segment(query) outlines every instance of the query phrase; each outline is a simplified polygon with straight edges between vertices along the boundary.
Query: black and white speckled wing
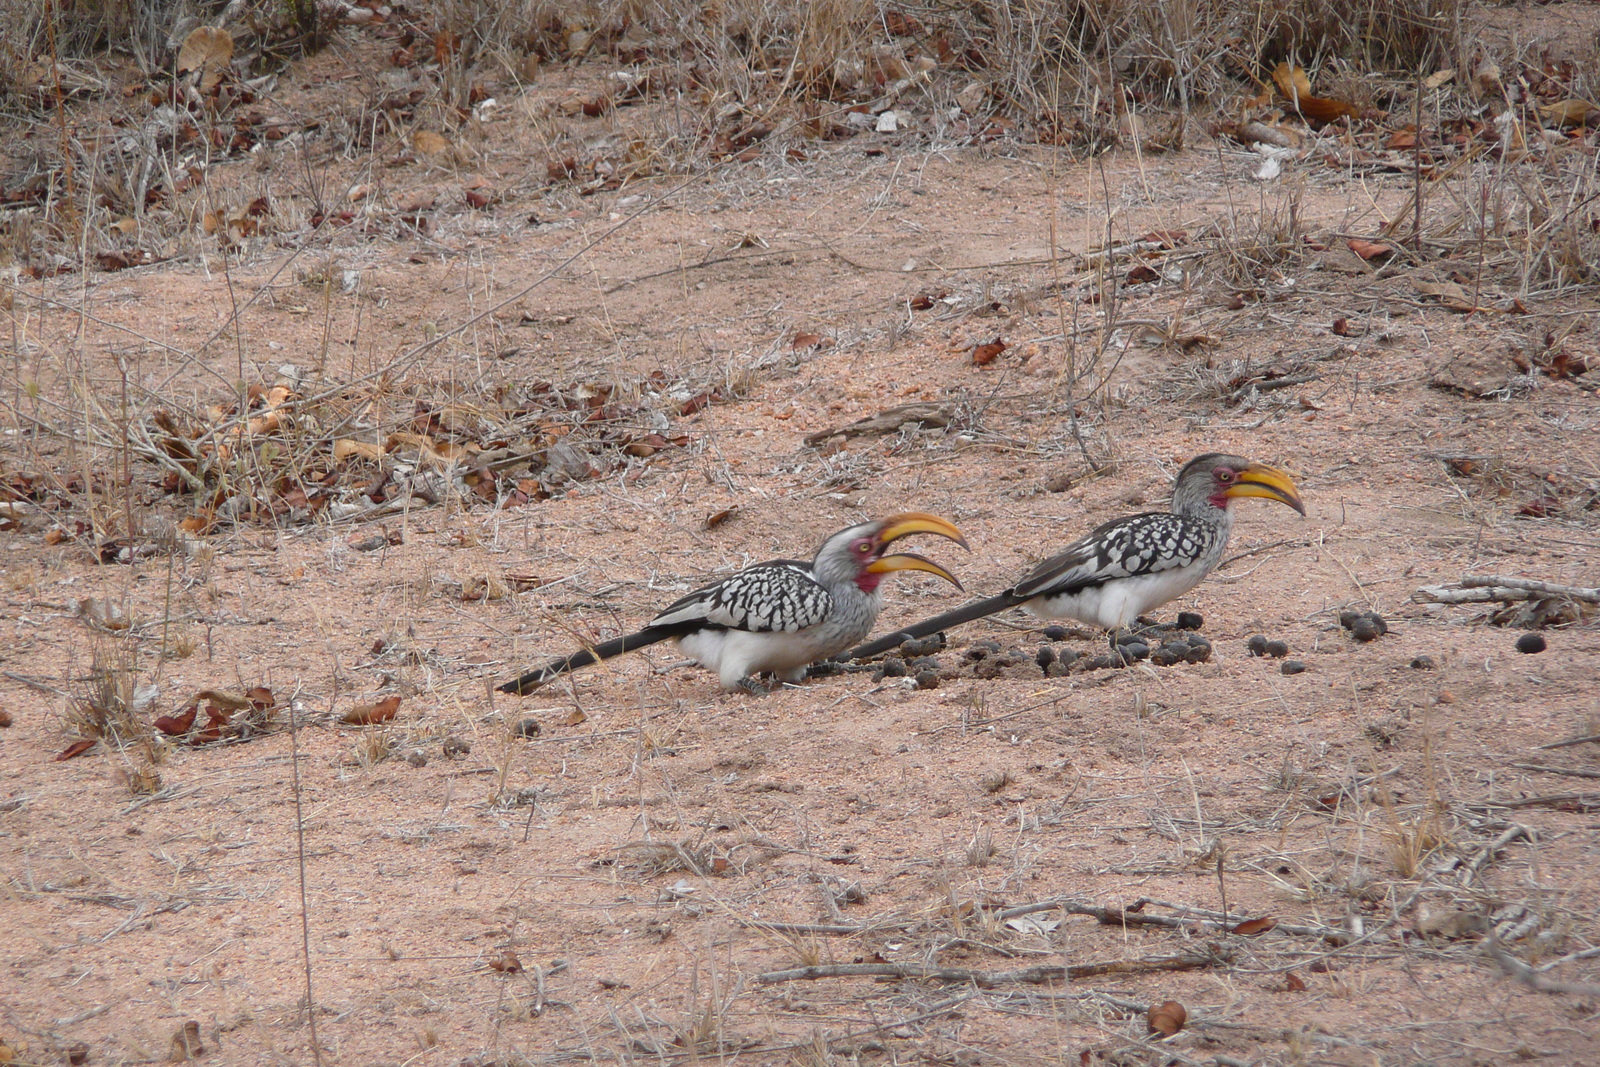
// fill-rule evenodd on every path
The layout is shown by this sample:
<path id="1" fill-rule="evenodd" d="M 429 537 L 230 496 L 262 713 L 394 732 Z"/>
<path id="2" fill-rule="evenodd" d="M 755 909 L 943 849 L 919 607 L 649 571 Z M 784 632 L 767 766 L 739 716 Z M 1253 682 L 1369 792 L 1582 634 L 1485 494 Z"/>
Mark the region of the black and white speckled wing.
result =
<path id="1" fill-rule="evenodd" d="M 1168 513 L 1148 513 L 1109 521 L 1052 558 L 1043 561 L 1010 591 L 1017 599 L 1070 594 L 1120 578 L 1143 575 L 1192 566 L 1209 555 L 1225 533 L 1209 523 Z"/>
<path id="2" fill-rule="evenodd" d="M 808 562 L 776 560 L 747 568 L 718 583 L 690 593 L 662 611 L 653 621 L 652 626 L 673 626 L 697 621 L 708 627 L 757 632 L 794 632 L 822 623 L 833 610 L 833 597 L 816 579 Z"/>

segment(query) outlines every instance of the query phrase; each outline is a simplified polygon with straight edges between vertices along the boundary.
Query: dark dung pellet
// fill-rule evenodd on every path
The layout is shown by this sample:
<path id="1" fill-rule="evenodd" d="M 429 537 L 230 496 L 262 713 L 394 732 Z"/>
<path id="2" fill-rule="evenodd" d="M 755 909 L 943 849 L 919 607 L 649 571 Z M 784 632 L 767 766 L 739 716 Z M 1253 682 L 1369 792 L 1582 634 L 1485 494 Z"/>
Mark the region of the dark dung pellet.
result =
<path id="1" fill-rule="evenodd" d="M 1363 617 L 1356 620 L 1350 628 L 1351 635 L 1359 642 L 1369 642 L 1377 639 L 1384 631 L 1370 619 Z"/>
<path id="2" fill-rule="evenodd" d="M 1547 647 L 1546 639 L 1539 633 L 1528 633 L 1520 636 L 1516 641 L 1515 646 L 1518 652 L 1526 654 L 1535 654 L 1545 651 Z"/>
<path id="3" fill-rule="evenodd" d="M 1263 635 L 1258 634 L 1250 637 L 1246 643 L 1246 647 L 1249 654 L 1255 656 L 1265 656 L 1267 652 L 1268 642 L 1267 638 Z"/>
<path id="4" fill-rule="evenodd" d="M 1289 647 L 1286 642 L 1279 640 L 1273 640 L 1266 643 L 1265 650 L 1267 655 L 1273 658 L 1285 658 L 1289 653 Z"/>
<path id="5" fill-rule="evenodd" d="M 1305 663 L 1299 660 L 1293 659 L 1285 659 L 1280 667 L 1281 673 L 1285 675 L 1292 675 L 1304 672 L 1307 668 Z"/>

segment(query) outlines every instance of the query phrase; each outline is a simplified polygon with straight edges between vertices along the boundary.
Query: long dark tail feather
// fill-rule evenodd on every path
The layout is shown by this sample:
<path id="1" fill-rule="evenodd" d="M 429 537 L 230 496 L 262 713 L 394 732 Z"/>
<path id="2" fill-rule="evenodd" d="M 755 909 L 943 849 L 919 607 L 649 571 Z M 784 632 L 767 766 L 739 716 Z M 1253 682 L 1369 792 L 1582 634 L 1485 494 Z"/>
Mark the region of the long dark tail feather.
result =
<path id="1" fill-rule="evenodd" d="M 648 626 L 637 632 L 602 642 L 528 672 L 497 688 L 501 692 L 523 695 L 570 671 L 672 638 L 682 636 L 693 628 L 680 625 Z"/>
<path id="2" fill-rule="evenodd" d="M 1023 602 L 1027 598 L 1021 598 L 1007 592 L 992 597 L 975 601 L 945 613 L 879 637 L 844 654 L 842 660 L 863 659 L 884 653 L 906 641 L 921 638 L 968 622 L 994 614 Z"/>

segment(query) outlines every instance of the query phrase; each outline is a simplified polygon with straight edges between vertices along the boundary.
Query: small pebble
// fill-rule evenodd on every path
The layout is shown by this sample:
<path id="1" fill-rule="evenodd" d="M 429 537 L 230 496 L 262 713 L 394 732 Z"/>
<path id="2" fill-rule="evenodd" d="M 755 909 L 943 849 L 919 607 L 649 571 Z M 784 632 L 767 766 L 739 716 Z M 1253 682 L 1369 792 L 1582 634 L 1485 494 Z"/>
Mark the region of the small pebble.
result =
<path id="1" fill-rule="evenodd" d="M 1264 635 L 1257 634 L 1250 637 L 1246 643 L 1246 648 L 1250 655 L 1259 657 L 1267 654 L 1268 641 Z"/>
<path id="2" fill-rule="evenodd" d="M 1196 631 L 1203 627 L 1203 618 L 1201 614 L 1194 612 L 1180 612 L 1177 617 L 1176 624 L 1180 630 Z"/>
<path id="3" fill-rule="evenodd" d="M 918 672 L 915 676 L 916 687 L 921 690 L 937 689 L 940 683 L 940 676 L 938 670 L 925 669 Z"/>
<path id="4" fill-rule="evenodd" d="M 1285 659 L 1281 665 L 1280 669 L 1282 674 L 1287 675 L 1292 675 L 1301 673 L 1307 670 L 1306 664 L 1301 661 L 1293 659 Z"/>
<path id="5" fill-rule="evenodd" d="M 1431 656 L 1425 654 L 1415 657 L 1410 664 L 1410 668 L 1418 670 L 1431 670 L 1435 669 L 1435 662 Z"/>
<path id="6" fill-rule="evenodd" d="M 1289 653 L 1289 646 L 1284 642 L 1280 640 L 1266 642 L 1265 650 L 1267 655 L 1273 658 L 1285 658 Z"/>
<path id="7" fill-rule="evenodd" d="M 1453 692 L 1447 689 L 1442 689 L 1438 694 L 1436 699 L 1438 704 L 1445 704 L 1447 705 L 1456 703 L 1456 698 Z"/>
<path id="8" fill-rule="evenodd" d="M 522 738 L 534 738 L 539 736 L 541 732 L 541 724 L 537 719 L 527 718 L 518 722 L 514 729 L 515 736 Z"/>
<path id="9" fill-rule="evenodd" d="M 1066 628 L 1058 625 L 1052 625 L 1044 628 L 1041 632 L 1046 639 L 1053 642 L 1059 642 L 1065 640 L 1068 636 Z"/>
<path id="10" fill-rule="evenodd" d="M 1035 659 L 1042 671 L 1047 669 L 1051 663 L 1055 662 L 1056 656 L 1055 651 L 1048 646 L 1041 646 L 1037 651 Z"/>
<path id="11" fill-rule="evenodd" d="M 1515 645 L 1517 651 L 1526 654 L 1535 654 L 1545 651 L 1547 647 L 1546 639 L 1540 634 L 1536 633 L 1527 633 L 1518 638 Z"/>
<path id="12" fill-rule="evenodd" d="M 907 667 L 905 661 L 898 657 L 888 657 L 882 663 L 882 674 L 886 677 L 904 677 L 907 673 Z"/>

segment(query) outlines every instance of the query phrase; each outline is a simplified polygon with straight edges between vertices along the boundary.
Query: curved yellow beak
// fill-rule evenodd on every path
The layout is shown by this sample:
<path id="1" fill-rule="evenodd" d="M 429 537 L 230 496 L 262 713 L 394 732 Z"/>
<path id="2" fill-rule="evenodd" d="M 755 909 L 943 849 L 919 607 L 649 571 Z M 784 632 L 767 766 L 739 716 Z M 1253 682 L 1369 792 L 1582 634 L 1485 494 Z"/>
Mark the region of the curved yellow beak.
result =
<path id="1" fill-rule="evenodd" d="M 864 570 L 871 573 L 886 573 L 896 571 L 915 570 L 933 574 L 949 582 L 958 589 L 964 589 L 956 577 L 940 565 L 922 556 L 912 553 L 898 553 L 881 557 L 866 566 Z"/>
<path id="2" fill-rule="evenodd" d="M 1305 510 L 1296 487 L 1288 474 L 1279 469 L 1259 464 L 1252 464 L 1239 472 L 1236 482 L 1222 494 L 1230 498 L 1255 497 L 1269 499 L 1288 505 L 1304 516 Z"/>
<path id="3" fill-rule="evenodd" d="M 892 515 L 882 520 L 882 528 L 878 536 L 879 542 L 886 545 L 900 538 L 917 533 L 930 533 L 950 539 L 970 551 L 970 548 L 958 528 L 948 521 L 937 516 L 919 512 L 908 512 Z"/>

